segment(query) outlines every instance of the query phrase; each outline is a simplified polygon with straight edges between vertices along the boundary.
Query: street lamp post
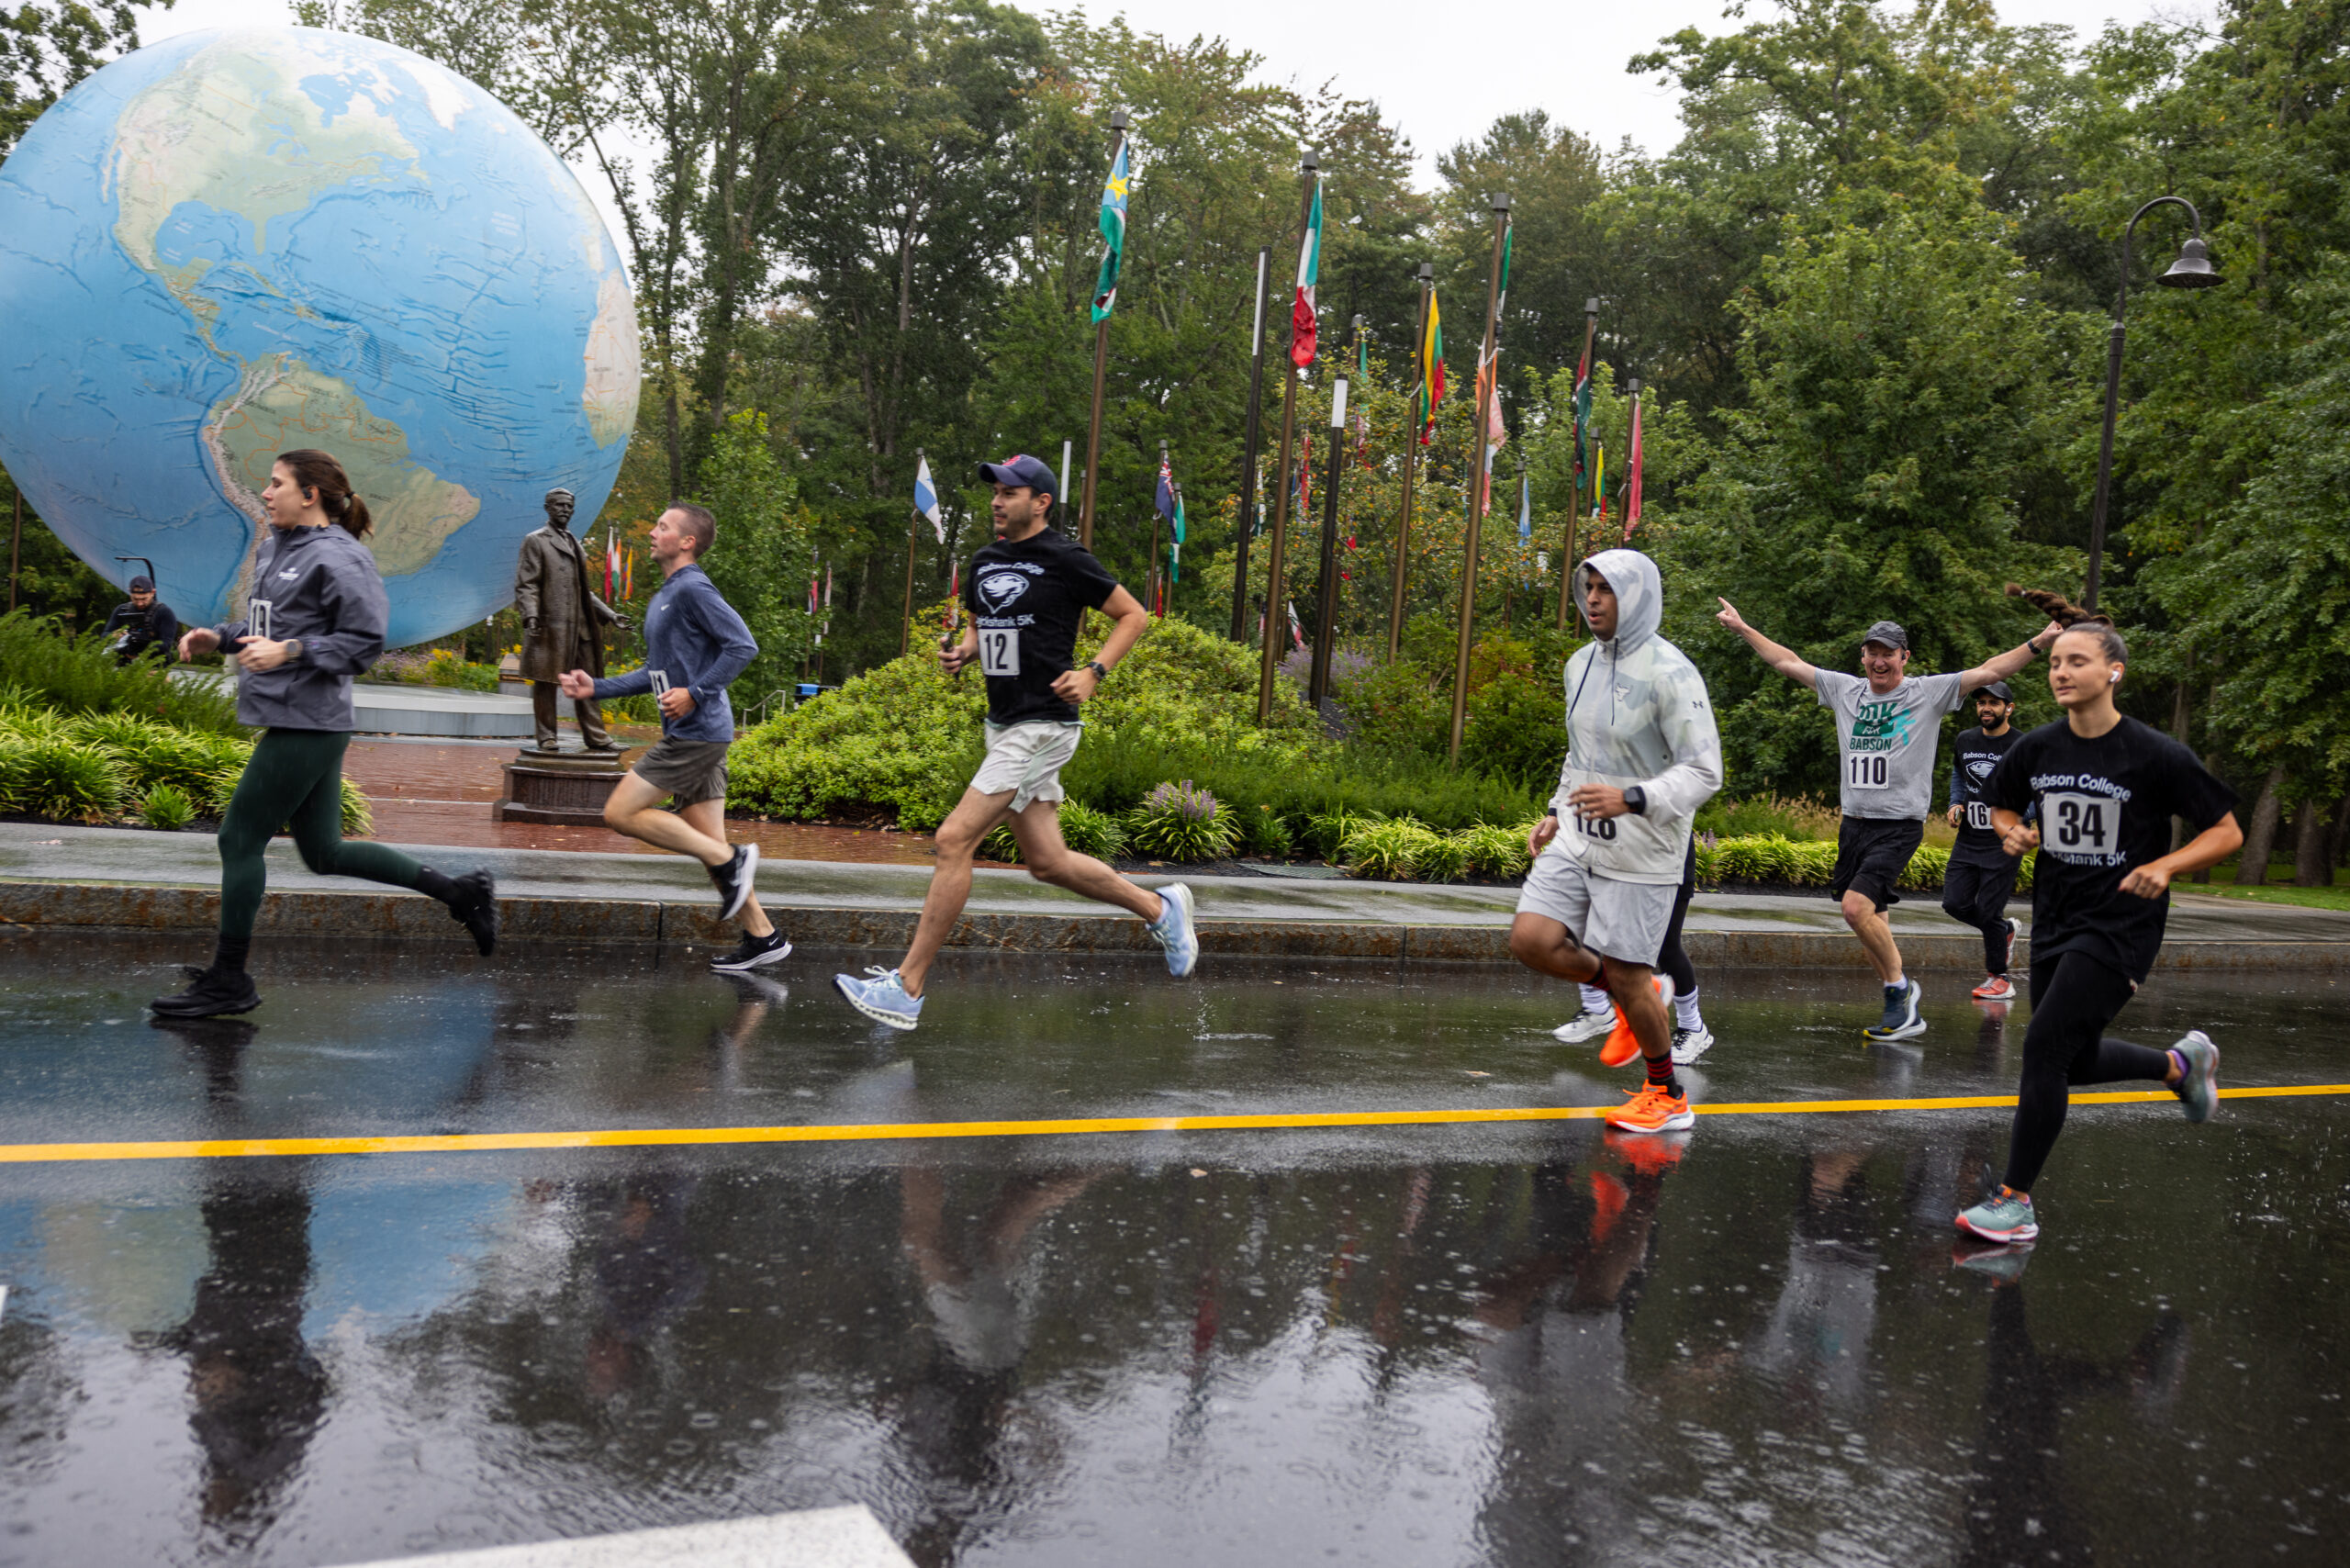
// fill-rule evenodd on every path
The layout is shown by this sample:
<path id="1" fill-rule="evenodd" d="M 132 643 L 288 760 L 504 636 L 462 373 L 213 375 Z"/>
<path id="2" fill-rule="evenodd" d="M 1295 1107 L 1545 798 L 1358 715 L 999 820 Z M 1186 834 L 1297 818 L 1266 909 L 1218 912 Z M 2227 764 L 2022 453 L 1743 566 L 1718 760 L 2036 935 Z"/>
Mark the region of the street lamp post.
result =
<path id="1" fill-rule="evenodd" d="M 2121 250 L 2121 268 L 2110 330 L 2101 442 L 2094 501 L 2083 608 L 2097 608 L 2106 533 L 2120 380 L 2125 337 L 2124 313 L 2129 285 L 2132 237 L 2137 222 L 2154 207 L 2172 204 L 2186 210 L 2194 227 L 2194 235 L 2184 243 L 2179 257 L 2155 282 L 2168 287 L 2200 288 L 2214 286 L 2224 281 L 2210 262 L 2199 212 L 2188 200 L 2167 195 L 2141 205 L 2125 228 Z"/>

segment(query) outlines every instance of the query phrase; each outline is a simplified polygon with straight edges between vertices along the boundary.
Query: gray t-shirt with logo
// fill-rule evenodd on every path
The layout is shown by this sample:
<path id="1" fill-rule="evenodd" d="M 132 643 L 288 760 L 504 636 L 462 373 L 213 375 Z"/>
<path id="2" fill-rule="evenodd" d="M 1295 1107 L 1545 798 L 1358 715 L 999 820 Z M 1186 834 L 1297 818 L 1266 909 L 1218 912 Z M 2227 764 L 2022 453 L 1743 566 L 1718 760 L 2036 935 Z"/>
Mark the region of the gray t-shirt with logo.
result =
<path id="1" fill-rule="evenodd" d="M 1965 694 L 1963 673 L 1907 678 L 1889 694 L 1878 696 L 1863 678 L 1821 669 L 1814 672 L 1817 700 L 1836 714 L 1842 814 L 1849 817 L 1875 820 L 1923 820 L 1928 813 L 1934 776 L 1940 718 L 1960 707 Z"/>

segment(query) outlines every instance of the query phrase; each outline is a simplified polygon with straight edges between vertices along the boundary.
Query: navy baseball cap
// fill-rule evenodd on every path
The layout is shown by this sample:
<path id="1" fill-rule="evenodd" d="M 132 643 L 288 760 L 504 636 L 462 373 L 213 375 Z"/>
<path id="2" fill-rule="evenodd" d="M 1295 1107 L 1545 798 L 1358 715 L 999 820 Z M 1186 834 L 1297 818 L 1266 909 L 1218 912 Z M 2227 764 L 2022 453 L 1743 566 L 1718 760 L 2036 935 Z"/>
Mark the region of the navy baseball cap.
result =
<path id="1" fill-rule="evenodd" d="M 1037 493 L 1058 498 L 1058 482 L 1051 469 L 1040 460 L 1024 454 L 1016 454 L 1000 463 L 978 465 L 982 478 L 992 484 L 1027 487 Z"/>
<path id="2" fill-rule="evenodd" d="M 154 592 L 154 586 L 151 579 L 144 575 L 137 575 L 130 579 L 128 587 L 129 592 Z"/>
<path id="3" fill-rule="evenodd" d="M 1976 689 L 1971 696 L 1976 698 L 1988 695 L 2000 700 L 2012 703 L 2015 700 L 2010 689 L 2003 680 L 1996 680 Z"/>

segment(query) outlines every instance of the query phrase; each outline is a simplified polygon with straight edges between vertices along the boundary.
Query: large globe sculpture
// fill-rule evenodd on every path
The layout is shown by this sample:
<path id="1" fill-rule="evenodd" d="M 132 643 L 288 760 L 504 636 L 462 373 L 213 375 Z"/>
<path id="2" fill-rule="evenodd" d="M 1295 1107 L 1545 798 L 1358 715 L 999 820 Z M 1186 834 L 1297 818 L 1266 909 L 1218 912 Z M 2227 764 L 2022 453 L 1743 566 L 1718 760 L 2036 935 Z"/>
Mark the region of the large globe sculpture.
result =
<path id="1" fill-rule="evenodd" d="M 389 592 L 394 646 L 448 633 L 509 603 L 519 540 L 543 522 L 542 495 L 558 485 L 575 492 L 583 525 L 606 501 L 636 415 L 640 346 L 625 270 L 603 222 L 571 172 L 522 122 L 478 87 L 420 56 L 377 40 L 303 28 L 196 32 L 137 51 L 81 83 L 36 123 L 0 171 L 0 460 L 51 528 L 91 566 L 118 584 L 141 568 L 116 556 L 151 557 L 163 598 L 187 621 L 214 622 L 243 603 L 264 521 L 258 498 L 278 452 L 317 446 L 340 457 L 375 515 L 373 547 Z"/>

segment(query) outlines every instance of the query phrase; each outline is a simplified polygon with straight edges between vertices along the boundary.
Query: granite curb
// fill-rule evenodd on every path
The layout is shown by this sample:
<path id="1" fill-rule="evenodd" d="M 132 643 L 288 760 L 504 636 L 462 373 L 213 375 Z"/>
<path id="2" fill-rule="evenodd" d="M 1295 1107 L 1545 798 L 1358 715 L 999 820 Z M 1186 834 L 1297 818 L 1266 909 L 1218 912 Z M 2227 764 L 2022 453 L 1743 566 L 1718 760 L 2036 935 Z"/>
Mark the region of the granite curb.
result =
<path id="1" fill-rule="evenodd" d="M 1203 953 L 1233 958 L 1337 961 L 1494 964 L 1509 962 L 1506 924 L 1202 919 L 1199 927 Z M 218 894 L 215 889 L 181 886 L 0 881 L 0 924 L 26 927 L 162 931 L 208 931 L 218 923 Z M 500 900 L 503 935 L 512 940 L 732 946 L 735 934 L 707 904 L 604 898 L 511 897 Z M 266 894 L 257 930 L 273 935 L 461 941 L 443 909 L 414 894 L 295 890 Z M 949 946 L 1008 954 L 1148 955 L 1157 949 L 1139 922 L 1118 914 L 975 913 L 960 921 Z M 1692 960 L 1701 966 L 1863 969 L 1865 957 L 1847 934 L 1834 931 L 1692 931 L 1684 937 Z M 2167 970 L 2350 972 L 2350 942 L 2186 940 L 2166 945 L 2159 966 Z M 789 908 L 774 911 L 799 947 L 895 952 L 911 940 L 917 912 L 845 908 Z M 1922 970 L 1967 970 L 1980 968 L 1980 939 L 1955 931 L 1950 935 L 1902 934 L 1905 961 Z M 2019 964 L 2028 959 L 2028 942 L 2018 943 Z"/>

